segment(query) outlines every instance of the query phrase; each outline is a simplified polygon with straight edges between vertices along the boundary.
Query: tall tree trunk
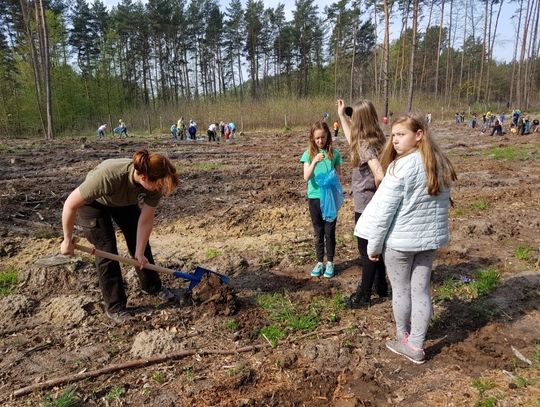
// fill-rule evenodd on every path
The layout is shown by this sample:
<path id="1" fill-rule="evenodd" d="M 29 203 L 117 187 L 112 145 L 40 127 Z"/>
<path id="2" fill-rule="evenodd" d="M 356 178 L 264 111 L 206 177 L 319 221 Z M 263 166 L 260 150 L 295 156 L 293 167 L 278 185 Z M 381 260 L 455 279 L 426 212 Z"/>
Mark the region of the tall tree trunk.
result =
<path id="1" fill-rule="evenodd" d="M 29 56 L 34 82 L 34 87 L 36 99 L 36 104 L 40 119 L 41 131 L 45 135 L 47 131 L 42 105 L 42 84 L 40 80 L 41 75 L 40 72 L 38 55 L 33 38 L 31 26 L 31 15 L 26 0 L 20 0 L 21 10 L 23 18 L 25 32 L 30 50 Z"/>
<path id="2" fill-rule="evenodd" d="M 532 7 L 534 8 L 527 15 L 527 24 L 529 33 L 528 48 L 524 72 L 524 84 L 526 84 L 523 88 L 523 97 L 524 109 L 529 109 L 529 97 L 531 86 L 534 82 L 534 78 L 530 75 L 531 67 L 534 63 L 533 59 L 534 49 L 537 45 L 533 43 L 534 35 L 534 29 L 530 29 L 533 24 L 533 17 L 536 13 L 536 7 L 538 7 L 538 2 L 535 2 Z"/>
<path id="3" fill-rule="evenodd" d="M 424 84 L 426 70 L 427 52 L 428 51 L 427 46 L 427 34 L 429 30 L 431 22 L 434 2 L 432 2 L 434 1 L 430 2 L 429 15 L 427 25 L 425 30 L 426 34 L 426 36 L 424 39 L 424 45 L 423 58 L 422 69 L 420 79 L 419 88 L 423 90 Z"/>
<path id="4" fill-rule="evenodd" d="M 449 20 L 448 37 L 447 54 L 446 63 L 445 86 L 445 98 L 450 104 L 450 100 L 452 91 L 452 85 L 450 69 L 451 53 L 453 46 L 453 39 L 452 35 L 453 21 L 453 0 L 450 0 Z"/>
<path id="5" fill-rule="evenodd" d="M 463 28 L 463 38 L 461 58 L 460 69 L 459 84 L 458 89 L 459 89 L 458 93 L 458 97 L 457 101 L 458 105 L 461 105 L 461 95 L 463 83 L 464 61 L 466 50 L 467 27 L 468 9 L 468 1 L 470 0 L 465 0 L 465 12 Z M 468 88 L 468 83 L 467 86 Z"/>
<path id="6" fill-rule="evenodd" d="M 435 98 L 437 98 L 438 94 L 439 76 L 439 72 L 440 56 L 442 37 L 443 33 L 444 15 L 445 0 L 441 0 L 441 14 L 440 19 L 439 34 L 437 48 L 436 58 L 435 77 L 434 82 L 435 87 L 434 94 Z"/>
<path id="7" fill-rule="evenodd" d="M 384 61 L 383 70 L 384 92 L 384 116 L 388 118 L 389 110 L 389 47 L 390 49 L 389 39 L 390 11 L 388 1 L 390 0 L 383 0 L 384 13 L 385 23 L 384 48 L 384 55 L 383 59 Z"/>
<path id="8" fill-rule="evenodd" d="M 47 25 L 44 13 L 43 5 L 41 0 L 36 0 L 36 17 L 38 30 L 38 34 L 40 37 L 42 61 L 43 77 L 43 84 L 45 88 L 45 102 L 47 122 L 47 127 L 45 135 L 47 140 L 51 140 L 54 138 L 53 123 L 52 100 L 51 80 L 50 73 L 50 62 L 49 45 Z"/>
<path id="9" fill-rule="evenodd" d="M 525 0 L 520 0 L 519 12 L 518 17 L 518 24 L 515 36 L 514 46 L 513 48 L 512 71 L 510 85 L 510 93 L 509 100 L 512 104 L 513 108 L 515 106 L 514 101 L 514 91 L 515 89 L 513 84 L 517 82 L 516 78 L 517 70 L 517 54 L 521 25 L 521 21 L 523 6 L 523 1 Z"/>
<path id="10" fill-rule="evenodd" d="M 405 52 L 406 36 L 403 36 L 401 58 L 399 73 L 400 84 L 399 95 L 400 99 L 403 95 L 404 77 L 405 62 L 406 58 L 405 57 Z M 411 0 L 406 0 L 406 12 L 404 18 L 403 28 L 403 32 L 406 32 L 408 25 L 408 16 L 409 16 Z"/>
<path id="11" fill-rule="evenodd" d="M 491 39 L 491 42 L 489 50 L 487 70 L 486 71 L 486 100 L 490 100 L 490 91 L 491 87 L 490 84 L 491 62 L 493 59 L 493 52 L 495 45 L 495 40 L 497 32 L 499 20 L 504 0 L 500 0 L 499 7 L 493 31 L 493 35 Z"/>
<path id="12" fill-rule="evenodd" d="M 485 63 L 487 48 L 487 38 L 488 16 L 488 0 L 484 0 L 485 7 L 484 8 L 484 22 L 483 37 L 482 52 L 480 66 L 480 70 L 478 79 L 477 84 L 477 90 L 476 103 L 480 102 L 481 98 L 481 94 L 483 79 L 484 63 Z"/>
<path id="13" fill-rule="evenodd" d="M 354 71 L 356 52 L 356 33 L 358 21 L 358 18 L 355 13 L 355 17 L 353 25 L 353 49 L 351 61 L 350 76 L 350 83 L 349 90 L 350 88 L 349 96 L 349 100 L 352 101 L 353 99 L 354 75 Z M 359 70 L 359 81 L 361 86 L 361 84 L 363 79 L 361 74 L 363 73 Z M 359 3 L 358 6 L 359 8 Z"/>
<path id="14" fill-rule="evenodd" d="M 334 99 L 338 99 L 338 90 L 337 92 L 338 84 L 338 66 L 339 44 L 340 22 L 340 18 L 341 14 L 340 12 L 337 17 L 336 32 L 335 46 L 334 57 Z"/>
<path id="15" fill-rule="evenodd" d="M 409 71 L 409 87 L 408 104 L 407 111 L 411 112 L 413 104 L 414 78 L 414 66 L 416 50 L 417 32 L 418 14 L 419 0 L 413 0 L 413 15 L 412 38 L 411 51 Z"/>
<path id="16" fill-rule="evenodd" d="M 524 89 L 527 85 L 526 80 L 522 71 L 524 71 L 524 65 L 526 49 L 528 37 L 528 26 L 529 20 L 528 18 L 530 10 L 530 1 L 532 0 L 527 0 L 527 6 L 525 12 L 525 23 L 523 29 L 521 45 L 519 65 L 518 63 L 517 85 L 516 87 L 518 94 L 518 103 L 521 109 L 523 107 L 524 99 L 523 95 Z"/>

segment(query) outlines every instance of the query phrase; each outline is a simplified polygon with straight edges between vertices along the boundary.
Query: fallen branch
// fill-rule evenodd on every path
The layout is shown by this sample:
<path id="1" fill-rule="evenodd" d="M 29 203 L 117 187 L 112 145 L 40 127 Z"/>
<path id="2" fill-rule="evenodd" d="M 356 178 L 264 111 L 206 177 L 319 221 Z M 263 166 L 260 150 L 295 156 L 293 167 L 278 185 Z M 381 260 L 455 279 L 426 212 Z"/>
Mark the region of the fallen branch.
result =
<path id="1" fill-rule="evenodd" d="M 524 356 L 518 349 L 513 346 L 511 346 L 511 349 L 515 356 L 522 361 L 530 365 L 532 365 L 532 361 Z"/>
<path id="2" fill-rule="evenodd" d="M 121 370 L 139 368 L 151 365 L 174 360 L 193 355 L 232 354 L 254 351 L 268 347 L 268 345 L 254 345 L 232 350 L 199 350 L 195 349 L 180 351 L 167 355 L 163 355 L 152 357 L 145 359 L 138 359 L 114 365 L 107 366 L 101 369 L 73 374 L 55 378 L 39 383 L 24 387 L 13 392 L 13 397 L 18 397 L 32 392 L 36 390 L 41 390 L 66 383 L 71 383 L 89 378 L 96 377 Z"/>

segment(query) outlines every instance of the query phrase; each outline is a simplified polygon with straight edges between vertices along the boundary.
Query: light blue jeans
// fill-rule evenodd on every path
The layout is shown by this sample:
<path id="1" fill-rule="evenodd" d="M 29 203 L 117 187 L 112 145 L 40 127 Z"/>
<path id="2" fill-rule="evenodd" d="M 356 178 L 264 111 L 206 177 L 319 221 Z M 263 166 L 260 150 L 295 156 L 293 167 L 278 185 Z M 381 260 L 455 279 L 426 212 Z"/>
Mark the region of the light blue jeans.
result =
<path id="1" fill-rule="evenodd" d="M 409 335 L 409 343 L 419 348 L 423 348 L 423 345 L 432 314 L 432 305 L 430 283 L 433 262 L 435 255 L 435 250 L 431 250 L 419 252 L 400 252 L 386 247 L 384 254 L 384 260 L 386 265 L 387 273 L 392 289 L 392 300 L 393 312 L 396 324 L 397 337 L 401 338 L 405 334 Z"/>

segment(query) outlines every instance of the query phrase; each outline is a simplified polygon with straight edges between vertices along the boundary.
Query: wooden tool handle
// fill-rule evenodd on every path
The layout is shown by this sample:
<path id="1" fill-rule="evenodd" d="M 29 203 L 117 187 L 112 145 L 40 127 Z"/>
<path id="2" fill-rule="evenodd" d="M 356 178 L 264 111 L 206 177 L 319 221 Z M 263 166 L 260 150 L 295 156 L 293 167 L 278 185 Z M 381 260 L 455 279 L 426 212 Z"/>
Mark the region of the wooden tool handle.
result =
<path id="1" fill-rule="evenodd" d="M 139 268 L 139 262 L 135 259 L 122 256 L 103 251 L 95 248 L 88 247 L 75 243 L 74 246 L 77 250 L 96 256 L 105 258 L 117 261 L 121 263 L 134 266 Z M 149 263 L 145 265 L 145 269 L 171 274 L 175 273 L 177 271 Z"/>

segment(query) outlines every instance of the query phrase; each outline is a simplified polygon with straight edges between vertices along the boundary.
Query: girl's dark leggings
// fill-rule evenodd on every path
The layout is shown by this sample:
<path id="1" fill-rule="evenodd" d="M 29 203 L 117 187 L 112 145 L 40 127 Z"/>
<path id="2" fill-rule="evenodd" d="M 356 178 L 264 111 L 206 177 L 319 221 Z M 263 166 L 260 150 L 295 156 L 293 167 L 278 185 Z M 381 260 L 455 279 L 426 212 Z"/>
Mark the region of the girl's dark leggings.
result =
<path id="1" fill-rule="evenodd" d="M 359 250 L 362 268 L 362 278 L 358 286 L 357 291 L 361 298 L 367 300 L 371 298 L 373 284 L 375 284 L 375 290 L 379 296 L 384 297 L 388 296 L 388 284 L 386 278 L 386 270 L 382 255 L 378 262 L 374 262 L 370 260 L 367 254 L 367 248 L 368 240 L 357 237 L 358 250 Z M 362 213 L 355 212 L 355 225 Z"/>
<path id="2" fill-rule="evenodd" d="M 318 262 L 323 262 L 324 258 L 324 250 L 326 245 L 326 254 L 328 262 L 333 262 L 335 251 L 336 241 L 335 232 L 337 219 L 332 222 L 328 222 L 323 220 L 320 204 L 320 199 L 308 198 L 309 205 L 309 209 L 314 231 L 314 242 L 317 259 Z"/>

